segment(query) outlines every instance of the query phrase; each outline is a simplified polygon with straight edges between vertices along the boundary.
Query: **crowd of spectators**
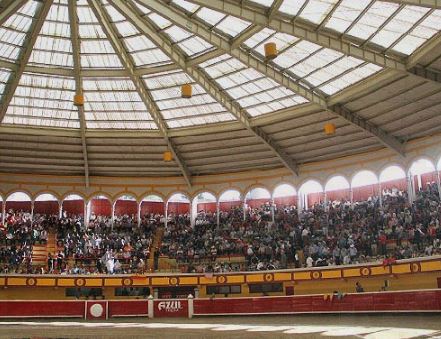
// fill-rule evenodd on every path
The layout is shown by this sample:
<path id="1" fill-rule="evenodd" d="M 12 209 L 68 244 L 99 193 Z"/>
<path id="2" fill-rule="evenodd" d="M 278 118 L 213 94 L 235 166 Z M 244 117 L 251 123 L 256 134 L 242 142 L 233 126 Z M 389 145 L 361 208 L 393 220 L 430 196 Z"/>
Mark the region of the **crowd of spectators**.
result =
<path id="1" fill-rule="evenodd" d="M 0 245 L 0 273 L 59 273 L 63 274 L 124 273 L 146 273 L 153 238 L 159 226 L 164 228 L 162 242 L 156 250 L 157 254 L 174 259 L 188 272 L 224 272 L 242 270 L 258 270 L 343 265 L 385 260 L 389 262 L 400 259 L 441 254 L 441 230 L 440 225 L 441 207 L 437 186 L 431 183 L 417 193 L 413 204 L 409 204 L 406 193 L 395 190 L 383 191 L 381 198 L 374 197 L 362 202 L 351 203 L 345 200 L 315 204 L 311 209 L 298 211 L 295 206 L 278 206 L 267 203 L 259 208 L 250 208 L 245 211 L 240 206 L 221 212 L 219 216 L 211 212 L 199 212 L 192 227 L 190 214 L 170 214 L 166 223 L 163 215 L 145 215 L 138 224 L 135 216 L 121 215 L 113 221 L 108 217 L 92 215 L 87 223 L 79 216 L 35 215 L 32 221 L 30 213 L 8 211 L 5 224 L 1 226 Z M 32 263 L 32 246 L 47 242 L 49 232 L 55 232 L 58 240 L 56 253 L 49 253 L 46 267 L 35 267 Z"/>

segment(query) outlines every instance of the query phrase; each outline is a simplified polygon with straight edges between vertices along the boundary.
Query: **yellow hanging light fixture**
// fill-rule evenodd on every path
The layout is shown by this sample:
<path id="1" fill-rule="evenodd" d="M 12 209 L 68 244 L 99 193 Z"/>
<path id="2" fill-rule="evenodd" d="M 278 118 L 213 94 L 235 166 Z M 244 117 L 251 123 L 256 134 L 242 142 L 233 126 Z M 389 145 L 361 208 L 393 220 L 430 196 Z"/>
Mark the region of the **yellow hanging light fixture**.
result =
<path id="1" fill-rule="evenodd" d="M 278 54 L 276 43 L 272 42 L 269 42 L 264 45 L 265 59 L 267 61 L 272 60 L 276 58 Z"/>
<path id="2" fill-rule="evenodd" d="M 182 98 L 191 98 L 192 96 L 192 88 L 191 84 L 185 84 L 181 86 L 181 94 Z"/>
<path id="3" fill-rule="evenodd" d="M 74 97 L 74 105 L 79 106 L 83 106 L 84 104 L 84 96 L 81 94 L 76 94 Z"/>
<path id="4" fill-rule="evenodd" d="M 331 123 L 326 123 L 324 126 L 324 131 L 326 135 L 334 135 L 336 130 L 336 128 L 335 124 Z"/>
<path id="5" fill-rule="evenodd" d="M 165 162 L 169 162 L 172 161 L 173 156 L 171 151 L 168 150 L 164 152 L 163 155 L 163 159 Z"/>

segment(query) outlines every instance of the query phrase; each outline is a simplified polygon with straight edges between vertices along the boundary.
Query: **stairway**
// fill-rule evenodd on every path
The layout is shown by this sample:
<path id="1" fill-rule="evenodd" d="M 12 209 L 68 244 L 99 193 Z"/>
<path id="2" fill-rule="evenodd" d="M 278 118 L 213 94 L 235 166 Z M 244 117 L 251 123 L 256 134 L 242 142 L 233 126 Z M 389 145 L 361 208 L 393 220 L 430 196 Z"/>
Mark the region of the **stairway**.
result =
<path id="1" fill-rule="evenodd" d="M 47 264 L 47 258 L 49 253 L 51 253 L 53 257 L 54 257 L 57 252 L 56 237 L 55 233 L 50 232 L 48 235 L 48 240 L 46 244 L 34 244 L 32 248 L 32 265 L 37 266 L 46 266 Z"/>
<path id="2" fill-rule="evenodd" d="M 154 262 L 155 254 L 156 250 L 160 248 L 158 247 L 161 245 L 164 232 L 164 228 L 161 227 L 156 230 L 150 249 L 150 256 L 148 260 L 148 268 L 150 272 L 154 272 L 155 268 Z"/>

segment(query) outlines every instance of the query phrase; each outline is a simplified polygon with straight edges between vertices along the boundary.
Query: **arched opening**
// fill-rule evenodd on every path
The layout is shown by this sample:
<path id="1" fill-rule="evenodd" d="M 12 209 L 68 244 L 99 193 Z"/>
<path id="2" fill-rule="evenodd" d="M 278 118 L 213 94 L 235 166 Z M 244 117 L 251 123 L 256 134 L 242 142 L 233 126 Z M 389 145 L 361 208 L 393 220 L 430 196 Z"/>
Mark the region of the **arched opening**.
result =
<path id="1" fill-rule="evenodd" d="M 115 217 L 119 217 L 124 216 L 132 217 L 134 219 L 137 217 L 138 205 L 136 198 L 130 195 L 123 195 L 118 198 L 117 199 L 114 204 L 114 211 Z"/>
<path id="2" fill-rule="evenodd" d="M 110 200 L 106 196 L 100 195 L 91 198 L 88 203 L 87 210 L 88 218 L 89 222 L 107 222 L 112 216 L 112 205 Z"/>
<path id="3" fill-rule="evenodd" d="M 352 180 L 351 184 L 353 197 L 353 201 L 366 201 L 374 197 L 378 197 L 378 180 L 376 175 L 371 171 L 366 170 L 362 170 L 355 175 Z"/>
<path id="4" fill-rule="evenodd" d="M 58 200 L 54 195 L 46 193 L 43 193 L 36 197 L 35 201 L 34 202 L 34 215 L 36 214 L 49 215 L 58 215 L 59 213 L 59 204 Z"/>
<path id="5" fill-rule="evenodd" d="M 300 187 L 299 192 L 299 202 L 300 204 L 299 209 L 309 209 L 322 202 L 323 200 L 323 188 L 321 184 L 315 180 L 309 180 Z"/>
<path id="6" fill-rule="evenodd" d="M 275 205 L 279 208 L 298 205 L 297 204 L 297 192 L 295 188 L 291 185 L 289 184 L 282 184 L 277 186 L 274 190 L 273 195 L 273 200 Z"/>
<path id="7" fill-rule="evenodd" d="M 184 194 L 180 193 L 175 193 L 168 199 L 167 204 L 167 213 L 169 216 L 173 214 L 174 215 L 179 215 L 190 214 L 190 201 L 188 197 Z"/>
<path id="8" fill-rule="evenodd" d="M 401 192 L 407 192 L 407 184 L 405 171 L 401 167 L 394 165 L 386 167 L 380 174 L 379 179 L 381 184 L 382 194 L 386 196 L 397 196 Z"/>
<path id="9" fill-rule="evenodd" d="M 219 200 L 219 208 L 220 212 L 219 219 L 220 223 L 224 224 L 225 223 L 235 221 L 239 221 L 243 220 L 244 216 L 243 211 L 243 203 L 241 197 L 241 193 L 237 190 L 227 190 L 220 195 Z"/>
<path id="10" fill-rule="evenodd" d="M 208 192 L 202 192 L 197 195 L 193 200 L 192 205 L 192 222 L 197 224 L 205 224 L 209 223 L 214 224 L 216 220 L 217 205 L 216 198 L 212 193 Z"/>
<path id="11" fill-rule="evenodd" d="M 164 216 L 165 214 L 165 208 L 163 199 L 159 196 L 155 195 L 148 195 L 142 199 L 140 206 L 140 212 L 142 217 L 154 217 L 155 215 Z"/>
<path id="12" fill-rule="evenodd" d="M 5 205 L 6 207 L 6 212 L 12 211 L 12 213 L 19 212 L 31 213 L 32 211 L 32 204 L 31 197 L 27 194 L 23 192 L 17 192 L 10 194 L 6 199 Z"/>
<path id="13" fill-rule="evenodd" d="M 341 201 L 339 202 L 346 201 L 350 201 L 350 186 L 348 181 L 345 177 L 338 175 L 339 176 L 334 176 L 329 179 L 325 185 L 325 190 L 327 201 L 332 202 Z"/>
<path id="14" fill-rule="evenodd" d="M 62 202 L 62 213 L 63 217 L 68 217 L 83 216 L 84 218 L 84 199 L 80 196 L 76 194 L 71 194 L 67 196 L 66 196 Z"/>
<path id="15" fill-rule="evenodd" d="M 249 208 L 260 208 L 264 205 L 268 205 L 271 201 L 271 194 L 266 188 L 258 187 L 250 190 L 245 196 L 245 202 Z"/>
<path id="16" fill-rule="evenodd" d="M 242 204 L 241 195 L 239 191 L 235 190 L 227 190 L 220 195 L 219 200 L 219 205 L 220 211 L 225 212 L 229 212 L 234 209 L 239 208 L 243 205 Z"/>
<path id="17" fill-rule="evenodd" d="M 133 227 L 137 223 L 138 217 L 138 204 L 135 197 L 128 195 L 123 195 L 118 197 L 114 204 L 113 210 L 114 212 L 113 219 L 114 217 L 114 226 L 118 228 L 118 227 L 129 228 Z"/>
<path id="18" fill-rule="evenodd" d="M 421 189 L 426 189 L 430 185 L 436 186 L 437 182 L 437 173 L 434 164 L 430 161 L 426 159 L 422 158 L 417 160 L 413 162 L 409 170 L 409 172 L 412 177 L 414 186 L 417 191 Z"/>

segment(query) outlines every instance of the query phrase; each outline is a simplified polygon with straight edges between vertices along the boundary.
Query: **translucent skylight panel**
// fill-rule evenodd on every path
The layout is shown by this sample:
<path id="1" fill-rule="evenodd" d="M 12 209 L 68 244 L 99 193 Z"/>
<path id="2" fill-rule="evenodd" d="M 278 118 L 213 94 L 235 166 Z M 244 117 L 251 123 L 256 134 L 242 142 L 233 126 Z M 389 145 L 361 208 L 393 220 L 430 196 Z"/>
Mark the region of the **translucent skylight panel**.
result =
<path id="1" fill-rule="evenodd" d="M 85 112 L 87 124 L 90 128 L 147 128 L 152 129 L 156 128 L 146 107 L 139 95 L 132 81 L 127 78 L 111 78 L 107 79 L 97 78 L 84 78 L 83 83 L 85 102 Z M 126 124 L 127 120 L 131 124 Z M 145 124 L 146 121 L 150 123 Z"/>
<path id="2" fill-rule="evenodd" d="M 367 39 L 378 30 L 381 25 L 396 11 L 398 10 L 399 4 L 376 1 L 369 9 L 360 19 L 348 32 L 349 34 L 362 39 Z"/>
<path id="3" fill-rule="evenodd" d="M 59 37 L 70 38 L 71 34 L 70 33 L 70 24 L 68 23 L 57 22 L 49 21 L 45 21 L 40 32 L 41 35 L 54 36 Z"/>
<path id="4" fill-rule="evenodd" d="M 20 47 L 24 40 L 25 35 L 21 33 L 15 32 L 0 28 L 0 59 L 11 61 L 15 61 L 17 59 L 20 52 Z"/>
<path id="5" fill-rule="evenodd" d="M 342 57 L 343 55 L 342 53 L 329 49 L 322 49 L 315 53 L 303 61 L 288 69 L 299 77 L 304 77 L 320 68 L 321 68 Z"/>
<path id="6" fill-rule="evenodd" d="M 207 103 L 199 106 L 181 107 L 175 109 L 161 110 L 161 113 L 165 120 L 168 120 L 177 118 L 197 116 L 197 115 L 212 114 L 222 112 L 226 112 L 223 106 L 218 103 L 214 102 L 215 103 Z"/>
<path id="7" fill-rule="evenodd" d="M 298 11 L 301 9 L 304 4 L 306 0 L 299 0 L 295 1 L 291 0 L 284 0 L 282 4 L 279 9 L 279 11 L 287 14 L 293 16 L 297 15 Z"/>
<path id="8" fill-rule="evenodd" d="M 343 0 L 341 4 L 336 9 L 327 23 L 325 27 L 335 30 L 339 32 L 344 32 L 369 4 L 373 0 L 359 0 L 355 1 L 351 0 Z"/>
<path id="9" fill-rule="evenodd" d="M 422 23 L 417 26 L 407 35 L 399 42 L 393 47 L 393 49 L 405 54 L 410 54 L 414 51 L 429 39 L 440 31 L 441 31 L 441 10 L 436 10 L 425 19 Z"/>
<path id="10" fill-rule="evenodd" d="M 264 28 L 257 33 L 253 35 L 243 43 L 250 48 L 254 48 L 261 43 L 267 39 L 272 35 L 276 32 L 275 31 L 271 29 L 267 28 Z"/>
<path id="11" fill-rule="evenodd" d="M 234 116 L 229 113 L 224 113 L 220 114 L 214 114 L 206 116 L 187 118 L 183 119 L 171 120 L 167 120 L 166 122 L 169 128 L 174 128 L 187 127 L 191 126 L 208 124 L 224 122 L 231 121 L 235 120 Z"/>
<path id="12" fill-rule="evenodd" d="M 216 79 L 216 81 L 223 89 L 227 89 L 233 87 L 262 78 L 263 76 L 262 74 L 251 68 L 247 68 L 237 72 L 232 73 L 226 76 L 221 77 Z"/>
<path id="13" fill-rule="evenodd" d="M 191 37 L 193 38 L 187 39 L 185 40 L 180 43 L 178 43 L 178 45 L 184 52 L 187 56 L 193 56 L 198 54 L 202 54 L 207 51 L 213 49 L 213 46 L 202 39 L 196 36 Z"/>
<path id="14" fill-rule="evenodd" d="M 228 74 L 247 68 L 246 65 L 239 61 L 238 59 L 230 57 L 227 55 L 223 55 L 223 56 L 213 59 L 206 63 L 200 65 L 207 73 L 211 78 L 217 78 L 222 76 Z"/>
<path id="15" fill-rule="evenodd" d="M 0 69 L 0 101 L 6 87 L 6 83 L 7 83 L 11 73 L 11 71 L 7 69 L 1 68 Z"/>
<path id="16" fill-rule="evenodd" d="M 303 40 L 296 44 L 292 47 L 288 49 L 283 53 L 278 56 L 274 61 L 277 65 L 283 68 L 283 69 L 288 68 L 297 63 L 308 58 L 311 54 L 321 49 L 322 47 L 316 44 Z"/>
<path id="17" fill-rule="evenodd" d="M 167 27 L 171 26 L 172 24 L 170 21 L 156 13 L 153 12 L 147 16 L 161 29 L 165 29 Z"/>
<path id="18" fill-rule="evenodd" d="M 125 22 L 119 22 L 114 24 L 116 27 L 120 35 L 123 37 L 133 36 L 134 35 L 139 34 L 139 32 L 134 25 L 127 21 L 123 21 Z"/>
<path id="19" fill-rule="evenodd" d="M 251 23 L 238 18 L 233 16 L 228 16 L 219 23 L 216 27 L 218 29 L 233 37 L 235 37 L 251 25 Z"/>
<path id="20" fill-rule="evenodd" d="M 246 108 L 248 114 L 254 117 L 265 114 L 275 112 L 279 110 L 298 105 L 308 102 L 306 99 L 300 96 L 291 96 L 283 98 L 281 97 L 274 101 L 270 101 L 265 103 L 256 105 L 252 107 Z"/>
<path id="21" fill-rule="evenodd" d="M 111 19 L 112 22 L 119 22 L 126 21 L 125 17 L 120 13 L 117 9 L 110 5 L 105 5 L 104 7 L 106 10 Z"/>
<path id="22" fill-rule="evenodd" d="M 305 79 L 314 86 L 318 86 L 327 81 L 334 78 L 339 76 L 339 75 L 348 71 L 353 68 L 355 68 L 359 65 L 363 63 L 363 61 L 355 58 L 349 57 L 343 57 L 337 61 L 325 67 L 318 70 Z"/>
<path id="23" fill-rule="evenodd" d="M 78 7 L 77 5 L 77 14 L 79 22 L 79 24 L 87 24 L 98 23 L 98 21 L 92 10 L 88 5 L 84 6 L 83 5 L 79 5 Z"/>
<path id="24" fill-rule="evenodd" d="M 208 23 L 212 26 L 214 26 L 227 16 L 226 15 L 217 11 L 204 7 L 197 11 L 196 15 L 203 20 Z"/>
<path id="25" fill-rule="evenodd" d="M 172 2 L 179 6 L 179 7 L 183 8 L 188 11 L 188 12 L 193 13 L 198 9 L 199 9 L 200 6 L 197 5 L 187 1 L 183 0 L 173 0 Z"/>
<path id="26" fill-rule="evenodd" d="M 73 67 L 73 63 L 72 50 L 71 40 L 67 39 L 55 38 L 40 35 L 37 39 L 30 57 L 29 62 L 31 64 L 37 64 L 47 66 Z"/>
<path id="27" fill-rule="evenodd" d="M 75 93 L 75 82 L 73 78 L 51 76 L 47 75 L 39 75 L 28 73 L 24 73 L 16 90 L 7 111 L 4 123 L 35 125 L 40 126 L 62 127 L 79 128 L 78 112 L 73 103 L 73 97 Z"/>
<path id="28" fill-rule="evenodd" d="M 79 27 L 79 37 L 82 39 L 89 39 L 106 38 L 106 34 L 104 32 L 102 28 L 99 24 L 80 24 Z"/>
<path id="29" fill-rule="evenodd" d="M 372 64 L 367 64 L 357 68 L 347 73 L 335 80 L 330 82 L 324 85 L 319 88 L 324 92 L 330 95 L 334 94 L 339 91 L 364 79 L 382 70 L 382 68 L 376 65 Z"/>
<path id="30" fill-rule="evenodd" d="M 320 24 L 327 15 L 332 9 L 335 4 L 339 1 L 337 0 L 309 0 L 304 10 L 300 13 L 300 17 L 304 19 L 312 22 L 318 24 Z"/>
<path id="31" fill-rule="evenodd" d="M 138 35 L 132 37 L 126 38 L 125 37 L 124 42 L 129 52 L 138 51 L 149 49 L 153 49 L 156 48 L 156 45 L 144 35 Z"/>
<path id="32" fill-rule="evenodd" d="M 102 40 L 82 40 L 81 45 L 81 63 L 82 67 L 91 68 L 124 68 L 120 61 L 113 48 L 109 41 L 101 39 Z"/>
<path id="33" fill-rule="evenodd" d="M 132 59 L 133 57 L 134 62 L 137 67 L 140 67 L 148 65 L 157 65 L 168 64 L 171 62 L 168 56 L 158 49 L 154 49 L 152 50 L 147 50 L 136 52 L 131 53 Z"/>
<path id="34" fill-rule="evenodd" d="M 266 7 L 270 7 L 272 4 L 274 0 L 251 0 L 251 1 L 264 6 Z"/>
<path id="35" fill-rule="evenodd" d="M 59 22 L 69 23 L 69 16 L 68 7 L 64 5 L 62 5 L 56 2 L 54 2 L 49 10 L 46 20 L 50 21 Z"/>
<path id="36" fill-rule="evenodd" d="M 152 90 L 159 89 L 167 87 L 175 87 L 179 86 L 183 84 L 195 82 L 190 76 L 185 73 L 181 71 L 174 71 L 172 72 L 167 72 L 146 76 L 143 78 L 148 88 Z"/>
<path id="37" fill-rule="evenodd" d="M 13 15 L 8 19 L 6 21 L 3 26 L 3 27 L 8 28 L 15 31 L 22 32 L 27 32 L 29 29 L 32 23 L 32 15 L 31 17 L 23 15 L 22 15 L 20 11 L 19 12 Z"/>
<path id="38" fill-rule="evenodd" d="M 405 6 L 391 21 L 372 38 L 371 42 L 381 46 L 388 47 L 399 38 L 407 31 L 412 28 L 413 25 L 426 14 L 430 9 L 421 7 L 414 6 Z"/>
<path id="39" fill-rule="evenodd" d="M 165 33 L 168 34 L 172 41 L 177 42 L 190 38 L 192 35 L 192 34 L 175 25 L 173 25 L 165 30 Z"/>
<path id="40" fill-rule="evenodd" d="M 157 105 L 160 110 L 175 109 L 175 108 L 193 106 L 198 105 L 202 105 L 206 103 L 215 103 L 215 101 L 209 94 L 203 93 L 205 94 L 194 95 L 190 98 L 186 98 L 176 97 L 171 99 L 156 101 Z"/>
<path id="41" fill-rule="evenodd" d="M 278 51 L 282 51 L 287 48 L 287 47 L 300 40 L 299 38 L 294 37 L 294 36 L 283 33 L 276 33 L 256 47 L 255 49 L 259 54 L 264 55 L 264 47 L 265 43 L 269 42 L 273 42 L 276 44 Z"/>

